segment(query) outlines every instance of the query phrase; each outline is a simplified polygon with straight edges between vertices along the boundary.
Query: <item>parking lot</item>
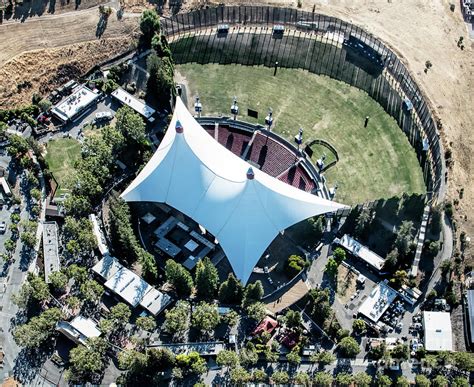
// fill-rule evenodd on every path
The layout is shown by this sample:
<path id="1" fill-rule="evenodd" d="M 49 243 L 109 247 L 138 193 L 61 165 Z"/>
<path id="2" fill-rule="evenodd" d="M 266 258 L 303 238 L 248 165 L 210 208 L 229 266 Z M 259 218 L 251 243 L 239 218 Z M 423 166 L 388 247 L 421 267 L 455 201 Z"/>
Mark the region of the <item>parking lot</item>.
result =
<path id="1" fill-rule="evenodd" d="M 49 133 L 39 139 L 39 143 L 45 143 L 53 139 L 68 136 L 72 138 L 81 139 L 81 134 L 84 128 L 89 124 L 94 124 L 97 113 L 110 113 L 113 117 L 121 105 L 110 96 L 106 96 L 102 99 L 100 99 L 97 105 L 93 105 L 72 122 L 65 125 L 60 131 L 53 133 Z M 108 122 L 104 120 L 102 125 Z"/>

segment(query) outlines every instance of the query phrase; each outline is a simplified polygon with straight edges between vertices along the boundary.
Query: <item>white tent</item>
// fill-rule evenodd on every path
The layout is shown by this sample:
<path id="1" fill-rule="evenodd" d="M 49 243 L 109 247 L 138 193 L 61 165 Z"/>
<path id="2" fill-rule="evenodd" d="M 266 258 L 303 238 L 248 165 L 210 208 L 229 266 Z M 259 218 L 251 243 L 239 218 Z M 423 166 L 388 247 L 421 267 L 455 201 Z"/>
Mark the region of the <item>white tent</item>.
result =
<path id="1" fill-rule="evenodd" d="M 256 169 L 215 141 L 198 123 L 178 98 L 169 128 L 157 150 L 151 159 L 137 177 L 123 193 L 122 198 L 129 202 L 145 201 L 166 203 L 192 218 L 213 234 L 220 243 L 235 272 L 236 276 L 246 283 L 255 265 L 268 246 L 279 233 L 290 226 L 309 217 L 334 211 L 345 206 L 318 197 L 289 185 Z"/>

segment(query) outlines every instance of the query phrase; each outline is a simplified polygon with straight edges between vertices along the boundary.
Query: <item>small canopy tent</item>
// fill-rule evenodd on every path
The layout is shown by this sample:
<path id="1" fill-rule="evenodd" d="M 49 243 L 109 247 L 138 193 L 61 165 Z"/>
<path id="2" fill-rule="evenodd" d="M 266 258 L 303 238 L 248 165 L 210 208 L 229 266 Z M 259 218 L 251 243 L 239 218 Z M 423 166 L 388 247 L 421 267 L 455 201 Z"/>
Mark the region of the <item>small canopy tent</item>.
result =
<path id="1" fill-rule="evenodd" d="M 260 257 L 279 232 L 298 222 L 313 216 L 333 212 L 345 206 L 318 197 L 289 185 L 257 169 L 253 169 L 250 164 L 235 155 L 208 135 L 186 108 L 182 101 L 178 97 L 172 119 L 166 134 L 152 158 L 121 196 L 126 202 L 163 202 L 175 208 L 196 221 L 213 234 L 220 243 L 235 272 L 236 276 L 246 283 Z"/>

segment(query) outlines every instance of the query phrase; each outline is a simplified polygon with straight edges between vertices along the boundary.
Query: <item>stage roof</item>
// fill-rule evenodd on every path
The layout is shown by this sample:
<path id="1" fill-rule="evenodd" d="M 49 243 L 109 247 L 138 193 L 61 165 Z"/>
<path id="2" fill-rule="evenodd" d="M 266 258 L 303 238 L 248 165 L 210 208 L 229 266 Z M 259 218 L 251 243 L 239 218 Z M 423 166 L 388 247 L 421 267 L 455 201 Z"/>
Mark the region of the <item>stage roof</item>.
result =
<path id="1" fill-rule="evenodd" d="M 129 202 L 163 202 L 175 208 L 193 219 L 214 235 L 221 245 L 234 270 L 236 276 L 246 283 L 259 259 L 278 233 L 296 223 L 313 216 L 335 211 L 345 206 L 318 197 L 287 184 L 255 168 L 228 150 L 212 138 L 199 124 L 178 97 L 169 128 L 153 157 L 130 185 L 122 194 L 122 198 Z"/>

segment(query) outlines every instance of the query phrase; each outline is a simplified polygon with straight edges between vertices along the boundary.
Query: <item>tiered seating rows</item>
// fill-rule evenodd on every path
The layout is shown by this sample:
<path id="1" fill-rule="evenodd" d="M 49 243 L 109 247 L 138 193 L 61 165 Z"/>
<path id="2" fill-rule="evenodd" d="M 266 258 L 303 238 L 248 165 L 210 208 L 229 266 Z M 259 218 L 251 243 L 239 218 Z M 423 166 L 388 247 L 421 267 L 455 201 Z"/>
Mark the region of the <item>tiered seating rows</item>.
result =
<path id="1" fill-rule="evenodd" d="M 241 156 L 246 148 L 251 138 L 250 134 L 234 130 L 230 131 L 228 127 L 224 126 L 219 126 L 218 131 L 218 142 L 229 150 L 236 155 Z"/>
<path id="2" fill-rule="evenodd" d="M 272 176 L 276 177 L 285 171 L 293 164 L 296 162 L 297 158 L 291 151 L 271 138 L 257 132 L 249 156 L 249 160 L 260 165 L 262 170 Z"/>
<path id="3" fill-rule="evenodd" d="M 315 187 L 314 183 L 302 166 L 298 165 L 299 166 L 294 166 L 289 169 L 286 173 L 279 177 L 279 180 L 298 188 L 307 192 L 311 192 Z"/>

